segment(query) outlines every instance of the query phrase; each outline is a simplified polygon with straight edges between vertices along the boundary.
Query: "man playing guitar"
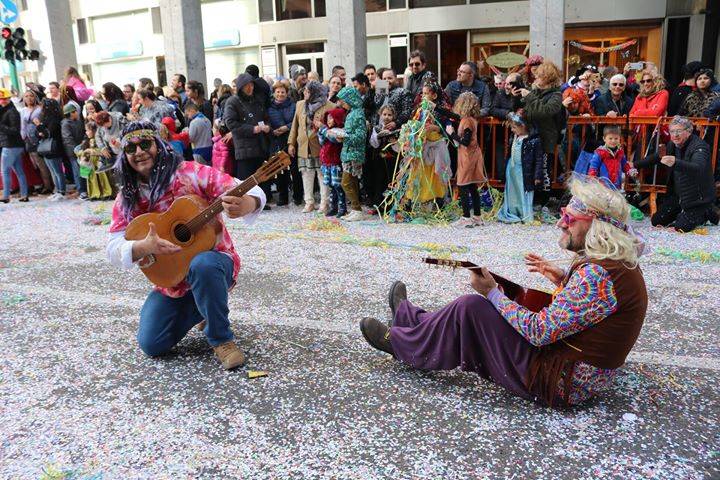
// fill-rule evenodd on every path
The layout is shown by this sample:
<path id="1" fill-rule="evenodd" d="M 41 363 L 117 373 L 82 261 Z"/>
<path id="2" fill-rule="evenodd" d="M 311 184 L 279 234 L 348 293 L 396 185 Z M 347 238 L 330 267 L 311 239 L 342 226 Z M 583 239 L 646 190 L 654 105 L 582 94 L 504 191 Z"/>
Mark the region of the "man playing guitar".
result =
<path id="1" fill-rule="evenodd" d="M 648 297 L 638 259 L 642 245 L 628 224 L 629 207 L 622 194 L 591 178 L 582 180 L 574 178 L 571 183 L 572 198 L 557 225 L 561 229 L 560 246 L 576 254 L 570 270 L 564 271 L 536 255 L 525 256 L 530 271 L 541 273 L 558 287 L 552 301 L 538 312 L 530 310 L 507 297 L 486 268 L 471 273 L 471 285 L 480 295 L 464 295 L 435 312 L 426 312 L 407 301 L 405 284 L 397 282 L 390 288 L 389 301 L 393 316 L 388 325 L 370 317 L 362 319 L 360 327 L 365 339 L 373 346 L 416 368 L 426 370 L 450 370 L 456 368 L 475 372 L 523 398 L 552 406 L 577 404 L 609 387 L 618 368 L 622 365 L 638 337 L 646 312 Z"/>
<path id="2" fill-rule="evenodd" d="M 152 223 L 146 238 L 131 242 L 125 239 L 125 230 L 133 219 L 144 213 L 166 211 L 176 198 L 187 195 L 196 195 L 209 202 L 238 185 L 238 180 L 213 168 L 193 162 L 186 162 L 173 152 L 172 147 L 160 138 L 156 127 L 148 121 L 131 122 L 124 130 L 121 143 L 122 150 L 116 164 L 121 180 L 121 189 L 114 204 L 107 253 L 111 264 L 126 269 L 151 256 L 175 253 L 180 250 L 179 246 L 158 236 Z M 140 347 L 149 357 L 165 354 L 184 337 L 191 328 L 205 320 L 203 331 L 225 369 L 231 369 L 244 365 L 244 354 L 235 343 L 229 320 L 228 292 L 235 285 L 240 267 L 240 259 L 222 219 L 220 214 L 216 217 L 217 227 L 217 239 L 213 249 L 198 254 L 192 259 L 187 277 L 180 284 L 167 288 L 156 287 L 148 296 L 141 310 L 137 339 Z M 230 218 L 242 217 L 247 224 L 252 223 L 264 206 L 266 199 L 262 189 L 255 186 L 243 196 L 222 196 L 223 211 Z"/>

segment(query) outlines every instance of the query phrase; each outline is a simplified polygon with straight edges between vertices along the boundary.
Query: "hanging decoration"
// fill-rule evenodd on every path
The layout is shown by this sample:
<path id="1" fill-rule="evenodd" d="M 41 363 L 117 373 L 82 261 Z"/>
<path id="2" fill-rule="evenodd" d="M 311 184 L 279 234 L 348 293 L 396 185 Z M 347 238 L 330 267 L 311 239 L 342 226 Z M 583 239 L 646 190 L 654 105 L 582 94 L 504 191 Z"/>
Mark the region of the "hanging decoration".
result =
<path id="1" fill-rule="evenodd" d="M 569 44 L 574 47 L 578 48 L 584 51 L 595 53 L 607 53 L 622 50 L 637 43 L 637 39 L 631 39 L 621 44 L 607 47 L 594 47 L 588 46 L 576 41 L 569 41 Z"/>

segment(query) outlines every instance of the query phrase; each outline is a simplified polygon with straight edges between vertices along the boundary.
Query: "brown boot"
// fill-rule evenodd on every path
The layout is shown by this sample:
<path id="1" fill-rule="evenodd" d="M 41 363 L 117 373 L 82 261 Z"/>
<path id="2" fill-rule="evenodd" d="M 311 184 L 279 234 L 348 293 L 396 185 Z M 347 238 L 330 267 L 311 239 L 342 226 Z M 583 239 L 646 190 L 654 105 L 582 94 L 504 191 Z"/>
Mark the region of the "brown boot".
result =
<path id="1" fill-rule="evenodd" d="M 389 339 L 390 331 L 390 327 L 376 319 L 370 317 L 366 317 L 361 320 L 360 325 L 361 332 L 368 343 L 375 348 L 382 351 L 390 354 L 394 356 L 394 352 Z"/>
<path id="2" fill-rule="evenodd" d="M 229 370 L 242 366 L 245 362 L 245 356 L 241 349 L 231 340 L 213 348 L 216 355 L 221 362 L 224 369 Z"/>

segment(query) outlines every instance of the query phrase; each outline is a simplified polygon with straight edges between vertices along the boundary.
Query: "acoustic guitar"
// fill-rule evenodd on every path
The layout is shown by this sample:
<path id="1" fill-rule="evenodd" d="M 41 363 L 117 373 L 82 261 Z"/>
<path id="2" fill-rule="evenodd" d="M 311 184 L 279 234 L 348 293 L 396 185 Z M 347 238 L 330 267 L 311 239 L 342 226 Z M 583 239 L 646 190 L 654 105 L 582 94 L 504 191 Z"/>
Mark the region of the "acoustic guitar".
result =
<path id="1" fill-rule="evenodd" d="M 489 272 L 501 288 L 507 297 L 531 311 L 538 312 L 552 303 L 552 294 L 542 291 L 523 287 L 503 277 L 492 272 Z M 480 270 L 481 267 L 469 261 L 463 261 L 446 259 L 428 258 L 424 258 L 423 261 L 429 264 L 454 268 L 465 268 L 471 270 Z"/>
<path id="2" fill-rule="evenodd" d="M 209 204 L 197 195 L 188 195 L 177 198 L 165 213 L 147 213 L 139 216 L 132 220 L 125 231 L 125 239 L 130 240 L 142 240 L 148 235 L 149 223 L 154 223 L 158 236 L 183 248 L 177 253 L 163 255 L 148 255 L 139 261 L 140 269 L 153 284 L 167 288 L 178 285 L 187 275 L 191 261 L 199 253 L 210 250 L 215 246 L 217 234 L 221 231 L 221 225 L 215 218 L 223 209 L 220 196 Z M 290 166 L 291 159 L 286 152 L 280 151 L 271 157 L 252 175 L 237 186 L 221 195 L 242 197 L 253 187 L 274 177 Z"/>

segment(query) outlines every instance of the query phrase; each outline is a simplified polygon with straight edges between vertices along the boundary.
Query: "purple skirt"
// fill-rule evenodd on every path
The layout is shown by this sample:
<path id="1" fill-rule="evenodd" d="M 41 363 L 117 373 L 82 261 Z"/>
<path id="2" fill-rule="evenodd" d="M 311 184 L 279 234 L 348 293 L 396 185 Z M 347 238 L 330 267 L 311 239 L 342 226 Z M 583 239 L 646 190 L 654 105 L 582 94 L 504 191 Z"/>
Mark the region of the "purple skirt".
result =
<path id="1" fill-rule="evenodd" d="M 451 370 L 459 367 L 465 371 L 472 371 L 502 386 L 511 392 L 525 399 L 534 399 L 524 383 L 532 355 L 537 349 L 512 328 L 487 299 L 479 295 L 463 295 L 436 312 L 429 313 L 403 300 L 395 313 L 395 322 L 390 333 L 390 341 L 397 358 L 415 368 L 425 370 Z"/>

